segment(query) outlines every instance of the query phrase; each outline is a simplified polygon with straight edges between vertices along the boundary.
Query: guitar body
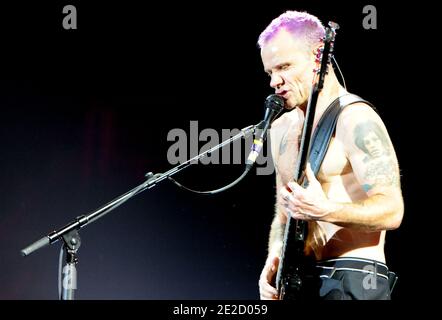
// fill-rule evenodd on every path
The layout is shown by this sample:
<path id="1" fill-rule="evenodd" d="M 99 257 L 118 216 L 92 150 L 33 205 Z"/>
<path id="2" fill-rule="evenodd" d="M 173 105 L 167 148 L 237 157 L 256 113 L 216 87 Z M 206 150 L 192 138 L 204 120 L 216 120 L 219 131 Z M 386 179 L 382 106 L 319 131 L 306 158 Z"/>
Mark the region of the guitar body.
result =
<path id="1" fill-rule="evenodd" d="M 292 219 L 288 233 L 294 236 L 287 243 L 285 250 L 291 253 L 285 255 L 284 261 L 279 263 L 285 263 L 284 272 L 280 280 L 280 291 L 279 295 L 281 299 L 288 300 L 300 300 L 307 299 L 310 295 L 306 292 L 307 288 L 314 289 L 313 280 L 312 269 L 314 265 L 310 258 L 304 255 L 304 249 L 308 228 L 307 222 L 300 220 L 296 220 Z"/>

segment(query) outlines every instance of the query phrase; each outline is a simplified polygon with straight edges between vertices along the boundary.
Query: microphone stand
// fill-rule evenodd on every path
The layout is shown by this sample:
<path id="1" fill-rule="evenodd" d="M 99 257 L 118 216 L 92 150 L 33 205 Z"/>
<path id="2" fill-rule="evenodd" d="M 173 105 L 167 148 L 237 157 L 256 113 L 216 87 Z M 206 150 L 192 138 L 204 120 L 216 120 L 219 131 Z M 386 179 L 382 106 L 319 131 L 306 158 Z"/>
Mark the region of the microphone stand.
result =
<path id="1" fill-rule="evenodd" d="M 78 230 L 72 230 L 62 236 L 63 243 L 63 249 L 65 250 L 66 258 L 66 265 L 63 269 L 62 274 L 66 275 L 64 276 L 62 282 L 62 292 L 60 298 L 62 300 L 74 300 L 74 292 L 77 288 L 77 274 L 76 265 L 78 261 L 76 254 L 81 244 L 80 234 L 79 236 Z"/>
<path id="2" fill-rule="evenodd" d="M 77 288 L 77 277 L 76 264 L 78 263 L 77 252 L 81 244 L 81 240 L 78 231 L 89 224 L 97 220 L 141 192 L 152 188 L 158 183 L 168 178 L 191 165 L 215 151 L 243 137 L 247 137 L 257 129 L 261 124 L 249 126 L 241 130 L 241 132 L 218 145 L 194 157 L 164 173 L 153 174 L 151 171 L 145 175 L 147 179 L 146 181 L 122 195 L 114 199 L 91 213 L 79 216 L 73 221 L 69 223 L 57 230 L 52 232 L 25 248 L 21 250 L 21 255 L 26 256 L 46 246 L 62 240 L 66 256 L 66 264 L 63 270 L 64 277 L 62 282 L 63 288 L 60 300 L 74 300 L 74 292 Z"/>

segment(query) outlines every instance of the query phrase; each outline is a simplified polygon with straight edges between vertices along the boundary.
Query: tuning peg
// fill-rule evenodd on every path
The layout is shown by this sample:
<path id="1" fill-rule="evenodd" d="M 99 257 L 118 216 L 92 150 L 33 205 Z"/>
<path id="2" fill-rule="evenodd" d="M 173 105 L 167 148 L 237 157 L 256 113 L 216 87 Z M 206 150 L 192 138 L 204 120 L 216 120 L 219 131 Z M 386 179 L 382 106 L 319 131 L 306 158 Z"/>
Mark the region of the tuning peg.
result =
<path id="1" fill-rule="evenodd" d="M 330 27 L 331 28 L 335 30 L 338 30 L 340 28 L 338 24 L 332 21 L 329 21 L 328 24 Z"/>

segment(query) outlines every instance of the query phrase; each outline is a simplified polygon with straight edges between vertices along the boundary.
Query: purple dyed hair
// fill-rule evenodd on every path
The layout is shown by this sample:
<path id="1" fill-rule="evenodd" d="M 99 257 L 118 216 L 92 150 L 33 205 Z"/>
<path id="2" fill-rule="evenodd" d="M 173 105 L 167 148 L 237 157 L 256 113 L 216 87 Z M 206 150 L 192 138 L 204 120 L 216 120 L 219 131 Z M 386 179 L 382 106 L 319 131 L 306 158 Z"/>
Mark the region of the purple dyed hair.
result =
<path id="1" fill-rule="evenodd" d="M 325 29 L 320 20 L 316 17 L 305 12 L 291 11 L 287 11 L 274 19 L 260 35 L 258 41 L 259 48 L 261 48 L 267 43 L 283 28 L 294 36 L 304 38 L 307 45 L 312 46 L 319 42 L 323 37 L 325 33 Z"/>

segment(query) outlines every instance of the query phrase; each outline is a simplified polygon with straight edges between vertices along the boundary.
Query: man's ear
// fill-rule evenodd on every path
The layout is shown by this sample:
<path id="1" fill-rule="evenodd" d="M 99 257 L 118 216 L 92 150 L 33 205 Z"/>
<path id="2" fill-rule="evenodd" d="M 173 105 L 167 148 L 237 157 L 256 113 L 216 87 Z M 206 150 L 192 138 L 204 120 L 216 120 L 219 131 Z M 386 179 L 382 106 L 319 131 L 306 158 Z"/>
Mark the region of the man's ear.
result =
<path id="1" fill-rule="evenodd" d="M 315 57 L 318 53 L 318 51 L 322 46 L 323 48 L 323 43 L 321 42 L 318 43 L 314 45 L 313 45 L 312 49 L 312 53 Z"/>

